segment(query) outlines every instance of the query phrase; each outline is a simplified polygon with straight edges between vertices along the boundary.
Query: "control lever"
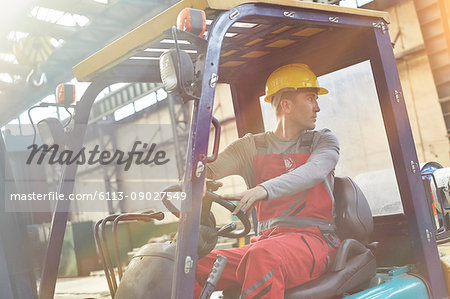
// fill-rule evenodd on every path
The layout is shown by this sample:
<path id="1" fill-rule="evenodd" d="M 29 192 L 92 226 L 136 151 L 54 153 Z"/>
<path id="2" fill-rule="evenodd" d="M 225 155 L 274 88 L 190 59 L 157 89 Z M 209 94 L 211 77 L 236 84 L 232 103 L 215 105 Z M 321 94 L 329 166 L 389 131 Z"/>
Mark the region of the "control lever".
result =
<path id="1" fill-rule="evenodd" d="M 217 191 L 222 185 L 222 183 L 212 180 L 207 180 L 206 183 L 206 187 L 208 191 L 213 192 Z"/>
<path id="2" fill-rule="evenodd" d="M 237 226 L 236 223 L 232 222 L 222 227 L 217 231 L 217 235 L 219 235 L 219 236 L 224 233 L 226 234 L 236 229 Z"/>
<path id="3" fill-rule="evenodd" d="M 221 255 L 217 255 L 217 258 L 209 275 L 206 282 L 201 294 L 199 298 L 202 299 L 209 299 L 215 288 L 220 278 L 225 267 L 227 262 L 227 258 L 225 256 Z"/>

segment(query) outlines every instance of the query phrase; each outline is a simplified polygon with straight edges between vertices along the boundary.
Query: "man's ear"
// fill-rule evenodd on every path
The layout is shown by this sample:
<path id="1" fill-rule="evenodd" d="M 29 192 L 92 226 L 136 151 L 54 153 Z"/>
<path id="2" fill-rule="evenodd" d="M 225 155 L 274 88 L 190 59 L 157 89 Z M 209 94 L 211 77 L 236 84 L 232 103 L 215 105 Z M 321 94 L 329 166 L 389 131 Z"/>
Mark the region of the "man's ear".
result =
<path id="1" fill-rule="evenodd" d="M 279 104 L 281 108 L 284 113 L 289 113 L 291 110 L 291 104 L 289 100 L 287 99 L 283 98 L 281 99 Z"/>

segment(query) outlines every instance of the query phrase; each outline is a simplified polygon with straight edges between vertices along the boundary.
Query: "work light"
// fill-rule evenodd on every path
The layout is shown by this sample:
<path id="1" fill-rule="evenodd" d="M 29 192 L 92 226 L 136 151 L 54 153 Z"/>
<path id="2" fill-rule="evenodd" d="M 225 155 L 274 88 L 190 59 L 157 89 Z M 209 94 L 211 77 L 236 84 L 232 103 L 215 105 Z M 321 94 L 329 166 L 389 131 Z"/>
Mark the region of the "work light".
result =
<path id="1" fill-rule="evenodd" d="M 173 48 L 164 52 L 163 52 L 160 58 L 160 73 L 163 85 L 165 89 L 168 93 L 172 93 L 176 92 L 182 95 L 186 93 L 186 90 L 190 87 L 194 80 L 194 67 L 191 59 L 189 55 L 181 49 L 177 54 L 176 48 Z"/>

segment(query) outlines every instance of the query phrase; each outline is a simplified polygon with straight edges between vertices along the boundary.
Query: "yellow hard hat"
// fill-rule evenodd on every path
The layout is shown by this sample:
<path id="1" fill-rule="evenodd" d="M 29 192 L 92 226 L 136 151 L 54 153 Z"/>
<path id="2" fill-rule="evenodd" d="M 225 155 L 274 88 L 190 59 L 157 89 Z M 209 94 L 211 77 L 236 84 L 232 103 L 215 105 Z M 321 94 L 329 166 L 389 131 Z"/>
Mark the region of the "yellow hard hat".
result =
<path id="1" fill-rule="evenodd" d="M 307 88 L 317 88 L 317 93 L 320 95 L 327 94 L 328 90 L 324 88 L 318 86 L 317 76 L 312 72 L 308 65 L 304 64 L 288 64 L 280 67 L 271 73 L 266 83 L 266 94 L 264 100 L 267 102 L 271 103 L 274 94 L 281 90 L 285 88 L 292 88 L 296 89 Z"/>

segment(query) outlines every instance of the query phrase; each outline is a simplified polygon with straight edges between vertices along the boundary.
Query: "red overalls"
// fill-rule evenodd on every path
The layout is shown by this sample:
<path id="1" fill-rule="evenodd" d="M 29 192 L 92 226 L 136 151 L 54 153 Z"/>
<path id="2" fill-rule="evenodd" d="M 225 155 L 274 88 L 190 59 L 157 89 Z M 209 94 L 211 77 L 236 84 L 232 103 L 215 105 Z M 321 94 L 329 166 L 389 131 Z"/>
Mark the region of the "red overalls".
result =
<path id="1" fill-rule="evenodd" d="M 261 235 L 252 239 L 250 244 L 242 247 L 223 250 L 215 250 L 199 261 L 197 267 L 197 281 L 203 285 L 209 273 L 218 254 L 226 256 L 228 261 L 218 284 L 216 290 L 241 287 L 241 298 L 270 298 L 277 299 L 284 298 L 284 291 L 319 277 L 324 271 L 329 259 L 334 257 L 336 249 L 328 245 L 318 227 L 311 225 L 318 223 L 322 226 L 332 222 L 332 200 L 322 183 L 308 190 L 283 198 L 260 201 L 257 205 L 257 213 Z M 256 155 L 253 162 L 255 185 L 259 184 L 267 180 L 277 177 L 302 165 L 307 161 L 311 153 L 301 153 L 284 155 L 277 154 L 263 155 Z M 198 298 L 201 292 L 201 288 L 196 282 L 194 298 Z"/>

